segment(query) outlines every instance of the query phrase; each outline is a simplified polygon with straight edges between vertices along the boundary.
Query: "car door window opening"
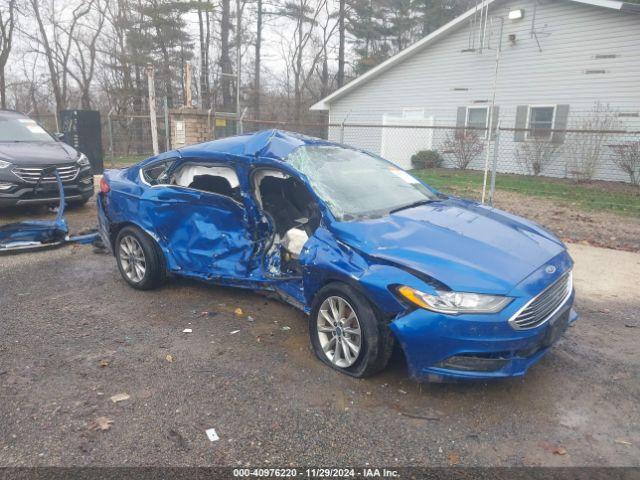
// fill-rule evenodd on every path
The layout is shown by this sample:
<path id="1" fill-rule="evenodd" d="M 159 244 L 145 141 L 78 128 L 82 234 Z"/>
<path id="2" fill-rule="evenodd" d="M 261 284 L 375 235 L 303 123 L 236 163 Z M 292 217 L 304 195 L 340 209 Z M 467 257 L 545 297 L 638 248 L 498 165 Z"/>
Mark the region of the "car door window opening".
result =
<path id="1" fill-rule="evenodd" d="M 272 169 L 260 169 L 255 172 L 253 176 L 256 199 L 272 228 L 271 237 L 266 250 L 265 258 L 266 270 L 270 275 L 301 276 L 301 271 L 298 260 L 306 242 L 320 224 L 320 215 L 314 199 L 307 189 L 300 181 L 281 171 Z"/>
<path id="2" fill-rule="evenodd" d="M 239 181 L 237 174 L 233 168 L 222 166 L 212 166 L 193 163 L 186 163 L 178 168 L 173 174 L 171 183 L 175 185 L 200 191 L 224 196 L 232 199 L 240 202 L 241 196 Z"/>

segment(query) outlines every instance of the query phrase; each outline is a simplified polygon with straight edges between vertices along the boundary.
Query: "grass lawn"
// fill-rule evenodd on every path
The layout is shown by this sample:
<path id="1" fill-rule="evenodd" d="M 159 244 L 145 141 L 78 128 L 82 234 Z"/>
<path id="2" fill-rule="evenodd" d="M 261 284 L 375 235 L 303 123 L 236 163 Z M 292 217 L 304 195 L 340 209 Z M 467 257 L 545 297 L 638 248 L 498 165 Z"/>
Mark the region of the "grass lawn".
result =
<path id="1" fill-rule="evenodd" d="M 496 196 L 499 196 L 501 189 L 531 196 L 541 197 L 574 205 L 587 210 L 603 210 L 636 216 L 640 216 L 640 188 L 628 184 L 601 181 L 584 184 L 578 184 L 569 180 L 507 174 L 498 174 L 496 178 Z M 435 188 L 444 192 L 469 198 L 479 199 L 482 191 L 483 172 L 466 170 L 461 171 L 450 169 L 430 169 L 426 170 L 415 170 L 411 173 Z"/>
<path id="2" fill-rule="evenodd" d="M 112 165 L 110 156 L 107 154 L 104 158 L 104 164 L 105 168 L 120 168 L 129 166 L 139 162 L 153 155 L 152 152 L 148 154 L 136 155 L 131 155 L 115 156 L 113 160 L 113 165 Z"/>

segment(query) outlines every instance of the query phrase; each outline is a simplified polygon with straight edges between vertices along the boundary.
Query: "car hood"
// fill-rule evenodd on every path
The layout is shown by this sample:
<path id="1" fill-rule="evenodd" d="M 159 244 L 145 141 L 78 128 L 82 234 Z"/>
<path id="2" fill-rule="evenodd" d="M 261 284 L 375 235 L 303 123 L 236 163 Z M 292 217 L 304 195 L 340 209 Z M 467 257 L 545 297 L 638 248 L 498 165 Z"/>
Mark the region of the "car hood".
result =
<path id="1" fill-rule="evenodd" d="M 534 223 L 499 210 L 457 199 L 449 199 L 393 213 L 381 219 L 335 223 L 333 227 L 338 239 L 369 256 L 421 272 L 457 291 L 484 293 L 506 294 L 534 271 L 565 250 L 565 246 L 553 235 Z"/>
<path id="2" fill-rule="evenodd" d="M 62 142 L 0 142 L 0 160 L 5 160 L 17 166 L 40 166 L 61 164 L 72 162 L 77 159 L 78 153 L 74 148 Z"/>

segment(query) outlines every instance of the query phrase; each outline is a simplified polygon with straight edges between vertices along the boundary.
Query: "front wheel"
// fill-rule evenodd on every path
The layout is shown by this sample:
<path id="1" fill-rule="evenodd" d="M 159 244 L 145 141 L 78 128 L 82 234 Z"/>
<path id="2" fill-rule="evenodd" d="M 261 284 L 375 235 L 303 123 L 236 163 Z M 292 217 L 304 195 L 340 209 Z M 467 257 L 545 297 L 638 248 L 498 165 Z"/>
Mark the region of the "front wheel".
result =
<path id="1" fill-rule="evenodd" d="M 359 378 L 372 375 L 385 368 L 393 349 L 393 336 L 383 319 L 378 316 L 369 302 L 364 296 L 348 285 L 340 283 L 333 283 L 326 286 L 318 292 L 313 303 L 312 312 L 309 318 L 309 329 L 311 344 L 317 356 L 322 362 L 343 373 Z"/>
<path id="2" fill-rule="evenodd" d="M 162 282 L 163 276 L 163 267 L 161 263 L 161 258 L 152 239 L 145 233 L 139 229 L 134 227 L 125 227 L 118 233 L 115 244 L 115 254 L 118 267 L 122 276 L 128 284 L 137 289 L 144 290 L 148 290 L 156 287 Z"/>

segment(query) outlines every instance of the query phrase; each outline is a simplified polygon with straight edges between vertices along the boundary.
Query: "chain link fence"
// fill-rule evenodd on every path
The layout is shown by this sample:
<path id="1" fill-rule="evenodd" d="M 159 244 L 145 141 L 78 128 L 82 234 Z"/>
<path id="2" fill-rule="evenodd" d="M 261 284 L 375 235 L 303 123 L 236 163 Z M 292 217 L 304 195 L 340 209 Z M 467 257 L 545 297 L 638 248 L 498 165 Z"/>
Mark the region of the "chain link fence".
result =
<path id="1" fill-rule="evenodd" d="M 570 199 L 577 189 L 594 187 L 585 203 L 595 208 L 605 208 L 640 215 L 640 117 L 596 110 L 571 113 L 571 118 L 558 129 L 558 117 L 565 114 L 556 107 L 540 107 L 539 112 L 528 109 L 525 116 L 521 110 L 499 112 L 496 108 L 493 119 L 489 107 L 466 107 L 464 112 L 446 116 L 443 111 L 428 117 L 422 111 L 384 112 L 349 112 L 337 123 L 334 115 L 328 120 L 306 123 L 281 122 L 270 120 L 217 118 L 215 114 L 203 116 L 209 127 L 207 139 L 223 138 L 241 132 L 250 132 L 273 128 L 292 131 L 349 145 L 378 154 L 407 170 L 414 170 L 425 180 L 446 191 L 491 203 L 496 195 L 505 192 Z M 102 115 L 103 146 L 106 166 L 121 166 L 133 163 L 153 154 L 150 117 L 146 115 Z M 174 144 L 169 118 L 169 133 L 165 129 L 165 117 L 157 117 L 159 151 L 164 151 Z M 33 116 L 50 131 L 56 131 L 55 117 L 52 113 Z"/>
<path id="2" fill-rule="evenodd" d="M 640 118 L 607 111 L 603 109 L 572 113 L 570 119 L 557 129 L 558 116 L 565 115 L 556 107 L 524 112 L 518 109 L 511 112 L 495 113 L 495 127 L 487 106 L 451 115 L 449 120 L 436 121 L 437 115 L 428 117 L 405 112 L 394 115 L 373 112 L 347 113 L 339 123 L 333 119 L 328 125 L 328 139 L 367 150 L 386 158 L 406 170 L 415 170 L 424 179 L 453 192 L 491 203 L 500 192 L 525 192 L 529 195 L 571 198 L 576 192 L 591 188 L 591 196 L 582 202 L 596 208 L 606 208 L 640 215 Z"/>

